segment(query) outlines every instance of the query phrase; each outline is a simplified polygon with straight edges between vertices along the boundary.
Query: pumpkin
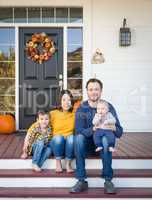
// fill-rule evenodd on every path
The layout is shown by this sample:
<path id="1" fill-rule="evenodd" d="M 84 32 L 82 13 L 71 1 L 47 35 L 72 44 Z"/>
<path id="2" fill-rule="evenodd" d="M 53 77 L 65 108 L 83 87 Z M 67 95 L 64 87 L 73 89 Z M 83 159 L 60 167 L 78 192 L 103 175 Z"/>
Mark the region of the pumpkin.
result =
<path id="1" fill-rule="evenodd" d="M 16 129 L 15 128 L 15 121 L 14 117 L 10 114 L 6 114 L 4 115 L 0 115 L 0 134 L 9 134 L 13 133 Z"/>

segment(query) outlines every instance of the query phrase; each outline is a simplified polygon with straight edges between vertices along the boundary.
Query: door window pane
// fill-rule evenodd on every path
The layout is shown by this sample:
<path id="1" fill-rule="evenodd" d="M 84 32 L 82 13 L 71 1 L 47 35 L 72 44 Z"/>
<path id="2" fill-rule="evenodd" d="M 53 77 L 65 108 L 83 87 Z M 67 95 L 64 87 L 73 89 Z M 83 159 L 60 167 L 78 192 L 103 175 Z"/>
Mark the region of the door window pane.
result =
<path id="1" fill-rule="evenodd" d="M 14 23 L 26 23 L 27 22 L 26 9 L 27 8 L 14 8 Z"/>
<path id="2" fill-rule="evenodd" d="M 11 110 L 13 112 L 15 109 L 15 96 L 0 96 L 0 112 L 6 111 L 10 112 Z"/>
<path id="3" fill-rule="evenodd" d="M 0 44 L 10 44 L 8 45 L 12 44 L 15 44 L 15 29 L 13 28 L 0 28 Z"/>
<path id="4" fill-rule="evenodd" d="M 0 78 L 8 78 L 6 77 L 11 78 L 15 78 L 15 62 L 0 62 Z"/>
<path id="5" fill-rule="evenodd" d="M 68 61 L 82 61 L 82 46 L 73 45 L 69 45 L 68 48 Z"/>
<path id="6" fill-rule="evenodd" d="M 68 43 L 69 45 L 73 45 L 77 44 L 78 45 L 82 45 L 83 40 L 82 42 L 82 35 L 83 37 L 82 32 L 82 28 L 69 28 L 68 31 Z"/>
<path id="7" fill-rule="evenodd" d="M 31 23 L 40 23 L 40 8 L 28 8 L 28 22 Z"/>
<path id="8" fill-rule="evenodd" d="M 56 22 L 59 23 L 67 23 L 68 21 L 68 8 L 56 8 Z"/>
<path id="9" fill-rule="evenodd" d="M 2 22 L 9 23 L 13 23 L 13 8 L 0 8 L 0 23 L 4 23 Z"/>
<path id="10" fill-rule="evenodd" d="M 82 62 L 68 62 L 68 67 L 67 65 L 68 71 L 68 78 L 82 78 Z"/>
<path id="11" fill-rule="evenodd" d="M 14 95 L 15 93 L 15 80 L 13 79 L 0 79 L 0 86 L 1 84 L 0 91 L 0 95 L 6 95 L 4 96 L 9 95 Z"/>
<path id="12" fill-rule="evenodd" d="M 4 46 L 0 45 L 0 61 L 9 61 L 7 60 L 11 61 L 15 60 L 15 51 L 14 47 L 10 46 L 6 46 L 8 45 Z"/>
<path id="13" fill-rule="evenodd" d="M 81 8 L 70 8 L 70 22 L 81 23 L 82 23 L 83 15 L 83 9 Z"/>
<path id="14" fill-rule="evenodd" d="M 42 23 L 53 23 L 54 21 L 54 8 L 42 8 Z"/>
<path id="15" fill-rule="evenodd" d="M 82 95 L 82 79 L 68 79 L 68 88 L 72 93 L 76 101 L 76 99 L 81 99 Z"/>

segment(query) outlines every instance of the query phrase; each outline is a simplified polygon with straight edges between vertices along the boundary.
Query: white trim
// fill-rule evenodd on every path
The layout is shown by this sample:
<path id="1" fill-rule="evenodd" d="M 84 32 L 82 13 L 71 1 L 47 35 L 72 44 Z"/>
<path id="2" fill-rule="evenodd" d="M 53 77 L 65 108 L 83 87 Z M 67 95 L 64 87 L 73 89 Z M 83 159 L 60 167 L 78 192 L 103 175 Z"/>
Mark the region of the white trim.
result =
<path id="1" fill-rule="evenodd" d="M 17 23 L 13 24 L 7 23 L 4 24 L 0 23 L 0 27 L 83 27 L 83 23 L 42 23 L 44 24 L 38 23 Z"/>
<path id="2" fill-rule="evenodd" d="M 67 42 L 67 28 L 68 30 L 67 26 L 63 28 L 63 56 L 64 54 L 63 59 L 63 88 L 66 89 L 67 89 L 67 44 L 66 46 Z"/>
<path id="3" fill-rule="evenodd" d="M 91 76 L 92 76 L 91 71 L 92 71 L 91 60 L 92 51 L 91 46 L 92 40 L 91 42 L 92 36 L 91 38 L 92 34 L 91 25 L 92 14 L 91 12 L 92 0 L 87 0 L 87 2 L 83 7 L 83 40 L 83 70 L 82 74 L 83 80 L 82 84 L 83 100 L 86 98 L 86 89 L 85 87 L 86 83 Z"/>
<path id="4" fill-rule="evenodd" d="M 19 28 L 17 27 L 15 27 L 15 45 L 16 43 L 15 48 L 15 78 L 16 76 L 15 83 L 15 114 L 16 126 L 16 130 L 20 129 L 19 128 L 19 38 L 18 40 L 19 36 Z"/>

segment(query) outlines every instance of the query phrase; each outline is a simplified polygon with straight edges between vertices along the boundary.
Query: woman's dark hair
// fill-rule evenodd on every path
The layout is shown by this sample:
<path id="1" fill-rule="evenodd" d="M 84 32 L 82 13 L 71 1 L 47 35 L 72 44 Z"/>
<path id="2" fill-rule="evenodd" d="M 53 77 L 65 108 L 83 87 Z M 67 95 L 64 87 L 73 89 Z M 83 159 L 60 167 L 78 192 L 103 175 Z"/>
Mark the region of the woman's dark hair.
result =
<path id="1" fill-rule="evenodd" d="M 90 83 L 98 83 L 100 85 L 101 91 L 103 88 L 103 84 L 100 80 L 95 78 L 92 78 L 88 80 L 86 84 L 86 89 L 88 89 L 89 82 Z"/>
<path id="2" fill-rule="evenodd" d="M 74 99 L 72 93 L 68 90 L 63 90 L 60 92 L 59 99 L 59 104 L 58 109 L 62 111 L 61 101 L 64 94 L 66 94 L 70 97 L 71 103 L 71 107 L 69 108 L 68 112 L 72 112 L 73 110 L 74 103 Z"/>

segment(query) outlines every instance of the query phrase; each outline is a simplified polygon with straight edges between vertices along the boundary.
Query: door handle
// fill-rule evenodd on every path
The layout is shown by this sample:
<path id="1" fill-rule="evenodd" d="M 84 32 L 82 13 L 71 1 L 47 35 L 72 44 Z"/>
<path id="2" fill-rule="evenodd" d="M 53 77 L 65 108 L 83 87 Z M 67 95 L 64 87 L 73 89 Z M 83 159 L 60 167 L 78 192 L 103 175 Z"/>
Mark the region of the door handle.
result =
<path id="1" fill-rule="evenodd" d="M 63 75 L 61 74 L 59 74 L 59 83 L 60 91 L 64 90 L 63 89 Z"/>

